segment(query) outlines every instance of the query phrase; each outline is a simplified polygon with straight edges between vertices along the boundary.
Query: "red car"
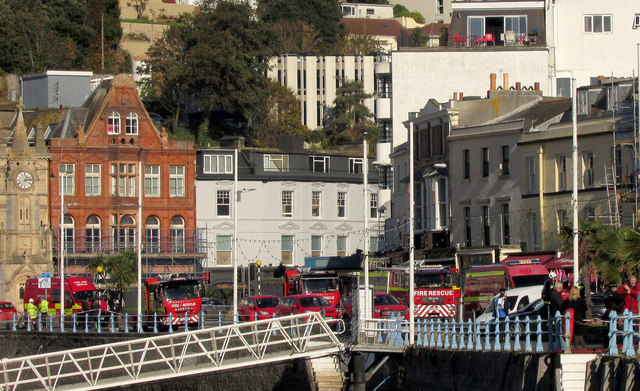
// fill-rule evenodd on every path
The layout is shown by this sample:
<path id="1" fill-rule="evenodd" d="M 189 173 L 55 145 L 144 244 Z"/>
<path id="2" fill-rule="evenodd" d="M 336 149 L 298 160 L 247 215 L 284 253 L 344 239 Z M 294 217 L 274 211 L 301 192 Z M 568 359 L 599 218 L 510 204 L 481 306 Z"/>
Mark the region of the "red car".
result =
<path id="1" fill-rule="evenodd" d="M 374 298 L 374 318 L 390 318 L 393 313 L 395 316 L 400 315 L 405 319 L 409 319 L 409 315 L 407 307 L 399 301 L 393 296 L 389 294 L 385 293 L 375 293 Z"/>
<path id="2" fill-rule="evenodd" d="M 288 296 L 280 299 L 280 301 L 276 309 L 276 316 L 283 316 L 306 313 L 307 312 L 319 312 L 323 309 L 326 318 L 338 319 L 340 315 L 333 306 L 331 306 L 327 300 L 318 295 L 305 294 L 303 295 L 298 295 Z"/>
<path id="3" fill-rule="evenodd" d="M 15 314 L 17 319 L 17 311 L 11 302 L 6 302 L 0 301 L 0 327 L 6 328 L 10 328 Z"/>
<path id="4" fill-rule="evenodd" d="M 260 320 L 272 318 L 276 310 L 279 300 L 276 296 L 250 296 L 242 299 L 238 307 L 239 321 L 247 321 Z"/>

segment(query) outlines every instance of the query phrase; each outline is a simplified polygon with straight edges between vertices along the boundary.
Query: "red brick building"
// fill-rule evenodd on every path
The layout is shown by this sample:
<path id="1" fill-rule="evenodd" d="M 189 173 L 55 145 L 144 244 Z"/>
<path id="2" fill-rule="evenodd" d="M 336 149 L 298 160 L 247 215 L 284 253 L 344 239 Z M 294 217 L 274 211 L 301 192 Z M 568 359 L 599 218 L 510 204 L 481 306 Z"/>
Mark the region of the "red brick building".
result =
<path id="1" fill-rule="evenodd" d="M 84 273 L 87 261 L 99 253 L 108 254 L 122 253 L 127 247 L 137 251 L 139 223 L 142 227 L 143 273 L 194 272 L 200 269 L 200 259 L 205 256 L 204 242 L 196 229 L 195 204 L 195 150 L 192 142 L 169 141 L 165 130 L 159 131 L 154 125 L 137 94 L 135 82 L 127 75 L 118 75 L 114 79 L 105 81 L 92 93 L 82 107 L 69 109 L 66 117 L 48 136 L 51 156 L 49 205 L 54 236 L 54 256 L 58 265 L 60 254 L 60 216 L 64 198 L 64 223 L 65 273 Z M 138 208 L 140 198 L 142 207 L 141 219 Z"/>

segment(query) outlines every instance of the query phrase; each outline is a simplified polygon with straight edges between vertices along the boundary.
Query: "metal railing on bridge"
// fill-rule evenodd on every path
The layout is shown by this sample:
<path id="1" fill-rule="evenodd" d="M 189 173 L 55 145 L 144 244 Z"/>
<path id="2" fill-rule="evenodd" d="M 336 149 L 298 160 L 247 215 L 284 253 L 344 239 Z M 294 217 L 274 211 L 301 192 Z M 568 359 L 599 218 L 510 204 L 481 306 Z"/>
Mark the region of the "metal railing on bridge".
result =
<path id="1" fill-rule="evenodd" d="M 435 319 L 421 319 L 416 321 L 415 330 L 415 345 L 451 349 L 469 350 L 520 351 L 537 352 L 569 349 L 570 339 L 570 319 L 568 314 L 562 315 L 558 312 L 551 322 L 544 320 L 539 316 L 534 319 L 516 317 L 512 320 L 508 318 L 501 320 L 495 318 L 490 321 L 462 321 Z M 369 319 L 361 320 L 360 331 L 360 343 L 378 345 L 404 346 L 409 344 L 409 322 L 399 317 L 388 319 Z"/>
<path id="2" fill-rule="evenodd" d="M 168 334 L 103 345 L 10 359 L 0 361 L 0 391 L 12 390 L 55 389 L 92 390 L 161 380 L 175 377 L 243 367 L 289 359 L 323 356 L 340 352 L 344 347 L 332 329 L 332 324 L 325 320 L 319 312 L 302 314 L 212 328 Z M 339 330 L 344 326 L 338 325 L 341 321 L 332 321 L 335 328 Z"/>

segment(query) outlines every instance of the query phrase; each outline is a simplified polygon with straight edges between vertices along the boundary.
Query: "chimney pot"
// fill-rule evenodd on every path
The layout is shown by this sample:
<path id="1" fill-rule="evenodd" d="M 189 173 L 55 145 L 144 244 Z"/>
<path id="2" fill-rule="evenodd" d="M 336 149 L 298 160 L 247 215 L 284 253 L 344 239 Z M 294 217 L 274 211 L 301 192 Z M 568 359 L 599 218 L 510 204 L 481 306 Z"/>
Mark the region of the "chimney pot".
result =
<path id="1" fill-rule="evenodd" d="M 496 80 L 497 76 L 495 73 L 491 73 L 490 76 L 490 90 L 496 90 Z"/>
<path id="2" fill-rule="evenodd" d="M 535 92 L 536 91 L 540 91 L 540 84 L 539 82 L 535 82 L 534 85 Z"/>
<path id="3" fill-rule="evenodd" d="M 461 102 L 463 99 L 463 92 L 459 92 L 459 97 Z"/>
<path id="4" fill-rule="evenodd" d="M 509 78 L 508 73 L 504 73 L 503 76 L 503 90 L 506 91 L 509 89 Z"/>
<path id="5" fill-rule="evenodd" d="M 457 100 L 458 98 L 458 94 L 457 92 L 453 92 L 453 100 Z"/>
<path id="6" fill-rule="evenodd" d="M 521 82 L 516 82 L 516 90 L 519 90 L 517 91 L 521 90 Z"/>

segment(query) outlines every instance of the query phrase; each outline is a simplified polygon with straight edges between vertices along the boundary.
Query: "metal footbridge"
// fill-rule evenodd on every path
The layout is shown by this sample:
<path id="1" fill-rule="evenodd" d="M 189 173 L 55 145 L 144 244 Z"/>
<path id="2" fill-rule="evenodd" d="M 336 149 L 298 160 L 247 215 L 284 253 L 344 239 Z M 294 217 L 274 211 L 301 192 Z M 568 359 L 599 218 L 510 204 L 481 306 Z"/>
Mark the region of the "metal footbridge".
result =
<path id="1" fill-rule="evenodd" d="M 300 358 L 310 358 L 326 356 L 341 352 L 344 348 L 335 331 L 336 323 L 331 324 L 318 313 L 302 314 L 172 334 L 163 335 L 77 349 L 10 359 L 3 359 L 0 363 L 0 391 L 19 390 L 92 390 L 157 381 L 178 377 L 232 369 Z"/>

